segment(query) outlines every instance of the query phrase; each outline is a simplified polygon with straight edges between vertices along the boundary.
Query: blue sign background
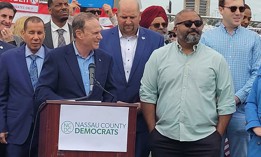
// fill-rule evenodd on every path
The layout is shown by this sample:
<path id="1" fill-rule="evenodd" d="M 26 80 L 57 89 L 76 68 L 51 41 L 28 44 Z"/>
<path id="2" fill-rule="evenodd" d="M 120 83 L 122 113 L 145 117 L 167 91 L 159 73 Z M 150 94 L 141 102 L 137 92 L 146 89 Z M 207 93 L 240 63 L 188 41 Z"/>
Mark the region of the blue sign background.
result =
<path id="1" fill-rule="evenodd" d="M 109 4 L 113 9 L 114 0 L 78 0 L 79 1 L 77 2 L 81 4 L 81 7 L 85 7 L 96 8 L 102 8 L 103 4 L 106 4 L 104 3 Z M 71 3 L 72 0 L 70 0 Z"/>

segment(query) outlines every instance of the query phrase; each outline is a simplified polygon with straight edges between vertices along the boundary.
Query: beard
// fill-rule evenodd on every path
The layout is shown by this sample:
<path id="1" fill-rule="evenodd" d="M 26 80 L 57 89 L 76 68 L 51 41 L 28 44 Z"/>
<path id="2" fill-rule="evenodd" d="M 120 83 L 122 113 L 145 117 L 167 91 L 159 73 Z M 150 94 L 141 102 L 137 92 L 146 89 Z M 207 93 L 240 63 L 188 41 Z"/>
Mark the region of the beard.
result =
<path id="1" fill-rule="evenodd" d="M 64 22 L 68 20 L 68 17 L 62 17 L 61 19 L 60 17 L 60 22 Z"/>
<path id="2" fill-rule="evenodd" d="M 194 35 L 188 34 L 185 39 L 186 42 L 189 43 L 198 43 L 200 39 L 200 35 L 198 34 Z"/>
<path id="3" fill-rule="evenodd" d="M 194 29 L 191 30 L 191 31 L 187 33 L 187 35 L 185 39 L 186 42 L 190 44 L 197 44 L 199 41 L 201 36 L 201 32 L 198 31 Z M 194 32 L 197 34 L 189 34 L 193 32 Z"/>

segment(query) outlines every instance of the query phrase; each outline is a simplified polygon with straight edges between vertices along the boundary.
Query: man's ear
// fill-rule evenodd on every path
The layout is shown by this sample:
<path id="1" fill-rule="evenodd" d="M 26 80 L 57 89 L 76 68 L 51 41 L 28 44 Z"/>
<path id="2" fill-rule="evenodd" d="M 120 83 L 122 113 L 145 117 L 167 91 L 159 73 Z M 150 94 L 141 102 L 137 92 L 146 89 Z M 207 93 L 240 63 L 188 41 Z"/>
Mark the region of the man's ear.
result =
<path id="1" fill-rule="evenodd" d="M 75 32 L 76 38 L 82 39 L 83 37 L 83 31 L 79 29 L 78 28 Z"/>
<path id="2" fill-rule="evenodd" d="M 24 38 L 25 30 L 23 30 L 25 29 L 21 30 L 21 37 L 24 41 Z"/>
<path id="3" fill-rule="evenodd" d="M 52 10 L 51 8 L 48 8 L 48 12 L 51 16 Z"/>

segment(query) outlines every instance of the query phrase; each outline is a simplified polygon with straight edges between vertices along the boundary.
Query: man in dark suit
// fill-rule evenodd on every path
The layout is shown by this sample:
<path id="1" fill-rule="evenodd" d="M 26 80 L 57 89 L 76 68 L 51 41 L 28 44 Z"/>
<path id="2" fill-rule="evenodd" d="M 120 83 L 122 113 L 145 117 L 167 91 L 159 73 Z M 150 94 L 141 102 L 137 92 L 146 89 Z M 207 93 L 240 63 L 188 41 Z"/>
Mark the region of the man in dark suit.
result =
<path id="1" fill-rule="evenodd" d="M 103 39 L 100 43 L 100 48 L 105 50 L 113 56 L 114 62 L 114 76 L 116 81 L 117 89 L 117 100 L 120 101 L 130 103 L 137 103 L 140 105 L 139 93 L 140 83 L 141 78 L 143 74 L 145 64 L 154 50 L 164 45 L 164 41 L 163 37 L 159 34 L 150 30 L 140 27 L 139 28 L 140 15 L 140 11 L 139 5 L 136 0 L 120 0 L 117 17 L 118 23 L 118 27 L 102 31 Z M 147 126 L 143 118 L 142 113 L 138 111 L 137 123 L 136 146 L 136 157 L 147 157 L 149 153 L 147 140 L 148 136 L 148 131 Z M 140 107 L 137 109 L 140 111 Z"/>
<path id="2" fill-rule="evenodd" d="M 42 45 L 45 36 L 44 27 L 44 22 L 38 17 L 34 16 L 28 18 L 25 22 L 25 26 L 22 34 L 25 44 L 20 47 L 9 50 L 1 54 L 0 61 L 0 143 L 6 144 L 6 157 L 22 157 L 29 156 L 29 149 L 34 123 L 35 107 L 33 102 L 34 94 L 34 88 L 37 81 L 37 77 L 39 76 L 45 55 L 49 51 L 46 47 Z M 32 157 L 37 156 L 37 143 L 33 145 L 31 155 Z"/>
<path id="3" fill-rule="evenodd" d="M 1 41 L 0 42 L 0 54 L 1 54 L 6 51 L 12 48 L 15 48 L 15 46 L 11 44 Z"/>
<path id="4" fill-rule="evenodd" d="M 74 17 L 72 24 L 73 33 L 75 40 L 74 42 L 66 46 L 54 49 L 51 54 L 47 57 L 43 67 L 42 74 L 39 79 L 39 85 L 36 90 L 36 98 L 39 104 L 48 99 L 73 99 L 86 96 L 89 96 L 88 100 L 106 101 L 108 102 L 115 101 L 112 96 L 108 93 L 104 91 L 97 86 L 93 86 L 93 91 L 90 85 L 89 71 L 88 68 L 90 64 L 94 63 L 96 67 L 95 72 L 95 83 L 99 82 L 102 87 L 112 94 L 115 95 L 116 90 L 112 72 L 113 58 L 107 54 L 99 49 L 99 42 L 102 38 L 100 33 L 101 29 L 100 25 L 98 21 L 93 14 L 89 13 L 81 13 Z"/>
<path id="5" fill-rule="evenodd" d="M 55 48 L 62 46 L 67 45 L 72 41 L 72 30 L 71 25 L 69 25 L 67 21 L 69 16 L 69 7 L 68 0 L 48 0 L 48 7 L 49 13 L 51 16 L 51 20 L 47 23 L 45 25 L 46 37 L 44 41 L 44 44 L 48 47 L 52 49 Z"/>
<path id="6" fill-rule="evenodd" d="M 15 46 L 4 42 L 2 41 L 0 41 L 0 55 L 4 52 L 10 49 L 15 48 Z M 3 157 L 5 156 L 5 144 L 1 144 L 0 142 L 0 156 Z"/>
<path id="7" fill-rule="evenodd" d="M 11 3 L 7 2 L 1 2 L 0 0 L 0 40 L 6 42 L 7 42 L 16 46 L 16 43 L 15 43 L 13 34 L 11 29 L 12 21 L 16 13 L 16 9 L 15 8 Z"/>

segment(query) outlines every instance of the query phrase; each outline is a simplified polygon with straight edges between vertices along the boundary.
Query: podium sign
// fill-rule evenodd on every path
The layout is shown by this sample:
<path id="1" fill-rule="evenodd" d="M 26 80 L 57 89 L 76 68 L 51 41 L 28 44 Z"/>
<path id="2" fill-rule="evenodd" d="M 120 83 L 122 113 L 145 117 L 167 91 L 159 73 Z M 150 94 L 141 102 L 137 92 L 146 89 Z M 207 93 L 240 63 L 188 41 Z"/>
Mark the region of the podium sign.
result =
<path id="1" fill-rule="evenodd" d="M 136 120 L 137 114 L 137 104 L 102 103 L 81 101 L 51 100 L 47 100 L 46 103 L 41 106 L 39 135 L 39 143 L 38 156 L 41 157 L 134 157 L 135 155 Z"/>
<path id="2" fill-rule="evenodd" d="M 127 152 L 127 144 L 128 126 L 129 108 L 125 107 L 99 106 L 70 105 L 61 105 L 60 112 L 58 150 L 86 151 L 94 151 L 117 152 Z"/>

